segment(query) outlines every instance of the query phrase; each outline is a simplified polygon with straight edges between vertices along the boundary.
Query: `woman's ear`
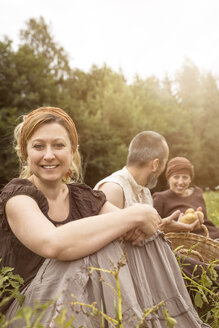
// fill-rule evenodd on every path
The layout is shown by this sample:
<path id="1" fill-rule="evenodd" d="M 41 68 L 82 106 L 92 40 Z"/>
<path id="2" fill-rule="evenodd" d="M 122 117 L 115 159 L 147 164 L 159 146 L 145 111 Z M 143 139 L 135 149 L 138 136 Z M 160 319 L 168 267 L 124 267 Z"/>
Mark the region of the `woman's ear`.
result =
<path id="1" fill-rule="evenodd" d="M 158 160 L 160 159 L 156 158 L 152 161 L 152 172 L 156 172 L 159 166 L 160 161 Z"/>

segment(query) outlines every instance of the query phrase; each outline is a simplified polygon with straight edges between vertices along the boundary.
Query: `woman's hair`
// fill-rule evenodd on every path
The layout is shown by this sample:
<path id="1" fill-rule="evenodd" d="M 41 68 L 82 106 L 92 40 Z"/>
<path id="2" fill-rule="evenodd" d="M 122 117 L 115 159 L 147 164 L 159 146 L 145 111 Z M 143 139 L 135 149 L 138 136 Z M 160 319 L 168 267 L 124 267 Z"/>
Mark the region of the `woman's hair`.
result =
<path id="1" fill-rule="evenodd" d="M 183 157 L 176 157 L 174 158 L 173 158 L 168 162 L 167 167 L 165 174 L 167 181 L 172 175 L 179 174 L 188 174 L 193 180 L 194 174 L 194 167 L 190 161 L 187 158 Z"/>
<path id="2" fill-rule="evenodd" d="M 158 133 L 153 131 L 143 131 L 136 135 L 132 140 L 129 146 L 129 151 L 127 159 L 127 166 L 134 166 L 141 167 L 143 166 L 152 160 L 156 158 L 158 158 L 161 164 L 167 155 L 167 145 L 166 141 L 164 137 Z"/>
<path id="3" fill-rule="evenodd" d="M 74 156 L 71 165 L 69 172 L 62 178 L 65 183 L 69 183 L 74 181 L 78 181 L 82 179 L 81 161 L 80 156 L 78 149 L 78 137 L 75 125 L 72 119 L 66 112 L 59 108 L 51 107 L 40 107 L 27 115 L 23 117 L 23 122 L 16 127 L 14 131 L 15 147 L 19 160 L 21 169 L 20 172 L 20 178 L 27 178 L 31 176 L 31 172 L 29 167 L 27 163 L 27 143 L 30 138 L 38 127 L 46 123 L 57 123 L 61 125 L 65 128 L 68 133 L 69 137 L 72 147 Z"/>

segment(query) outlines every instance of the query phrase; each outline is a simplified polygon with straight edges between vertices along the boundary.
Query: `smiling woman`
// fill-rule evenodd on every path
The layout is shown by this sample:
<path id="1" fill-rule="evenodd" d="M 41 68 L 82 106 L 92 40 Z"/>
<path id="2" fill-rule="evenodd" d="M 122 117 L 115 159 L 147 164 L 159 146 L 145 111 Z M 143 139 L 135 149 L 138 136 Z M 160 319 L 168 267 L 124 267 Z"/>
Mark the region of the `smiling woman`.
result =
<path id="1" fill-rule="evenodd" d="M 96 303 L 98 308 L 117 320 L 115 309 L 115 296 L 112 289 L 106 286 L 112 286 L 116 289 L 114 278 L 101 272 L 101 268 L 105 270 L 110 270 L 118 265 L 123 255 L 123 248 L 119 240 L 122 235 L 137 228 L 147 236 L 140 247 L 127 244 L 126 250 L 127 264 L 120 269 L 120 288 L 123 300 L 123 323 L 125 328 L 133 328 L 138 324 L 143 315 L 145 308 L 153 307 L 163 300 L 168 311 L 177 321 L 176 327 L 209 327 L 200 320 L 192 305 L 173 252 L 163 233 L 158 230 L 160 218 L 156 210 L 149 205 L 139 204 L 120 210 L 108 202 L 101 191 L 95 191 L 85 184 L 76 182 L 80 172 L 80 158 L 77 145 L 78 141 L 77 133 L 73 121 L 61 108 L 43 107 L 35 110 L 26 116 L 23 122 L 14 130 L 17 143 L 16 149 L 22 165 L 21 177 L 11 180 L 3 189 L 0 198 L 0 256 L 2 260 L 0 267 L 9 266 L 14 268 L 16 274 L 20 274 L 25 281 L 21 292 L 26 296 L 23 305 L 34 306 L 35 298 L 42 304 L 61 295 L 40 319 L 40 324 L 46 327 L 56 327 L 55 318 L 65 304 L 67 311 L 67 319 L 75 315 L 74 326 L 99 327 L 103 320 L 89 311 L 85 313 L 78 308 L 74 314 L 71 305 L 74 296 L 78 302 L 85 304 Z M 158 313 L 149 315 L 144 320 L 148 327 L 165 328 L 167 323 L 161 309 Z M 7 305 L 1 311 L 5 313 L 7 319 L 12 319 L 19 308 L 17 300 Z M 20 328 L 26 326 L 22 318 L 10 323 L 10 328 Z M 89 275 L 89 267 L 100 269 Z"/>
<path id="2" fill-rule="evenodd" d="M 171 159 L 168 163 L 165 175 L 169 185 L 169 189 L 161 192 L 157 192 L 153 194 L 154 206 L 162 218 L 164 218 L 172 214 L 176 210 L 180 210 L 184 213 L 190 208 L 197 210 L 202 212 L 198 214 L 201 222 L 204 216 L 204 223 L 207 227 L 209 231 L 209 234 L 212 239 L 219 239 L 219 229 L 214 225 L 212 221 L 208 220 L 205 201 L 204 200 L 202 191 L 199 187 L 190 185 L 194 176 L 194 168 L 191 162 L 187 158 L 183 157 L 176 157 Z M 192 232 L 204 235 L 205 233 L 203 229 L 199 225 L 195 225 Z M 173 229 L 169 231 L 186 231 L 185 227 L 189 225 L 179 224 L 176 230 Z"/>
<path id="3" fill-rule="evenodd" d="M 24 116 L 24 122 L 18 125 L 15 130 L 15 138 L 17 142 L 16 150 L 21 164 L 21 170 L 20 177 L 29 178 L 32 174 L 30 166 L 27 161 L 28 156 L 27 155 L 29 149 L 30 155 L 34 149 L 38 151 L 42 154 L 47 149 L 46 157 L 53 155 L 52 150 L 65 149 L 69 147 L 68 151 L 70 156 L 72 156 L 70 168 L 67 173 L 63 177 L 63 181 L 70 182 L 73 176 L 76 180 L 80 179 L 80 168 L 81 170 L 80 156 L 77 148 L 78 138 L 74 122 L 70 118 L 65 112 L 56 108 L 46 107 L 38 111 L 33 111 L 28 115 L 28 119 Z M 48 129 L 51 129 L 52 134 L 49 141 L 49 137 Z M 59 130 L 61 138 L 60 141 L 57 133 Z M 43 135 L 40 133 L 43 128 Z M 36 132 L 36 128 L 38 128 L 38 132 Z M 53 127 L 50 127 L 52 123 Z M 73 152 L 74 154 L 74 160 L 73 157 Z"/>

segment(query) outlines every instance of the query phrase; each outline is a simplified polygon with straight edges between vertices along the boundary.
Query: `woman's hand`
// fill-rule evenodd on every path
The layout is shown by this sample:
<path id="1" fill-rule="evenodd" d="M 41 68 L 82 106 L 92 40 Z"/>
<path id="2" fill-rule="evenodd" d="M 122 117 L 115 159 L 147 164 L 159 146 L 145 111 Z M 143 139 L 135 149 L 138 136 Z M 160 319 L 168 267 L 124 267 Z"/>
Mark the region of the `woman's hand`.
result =
<path id="1" fill-rule="evenodd" d="M 140 231 L 141 231 L 145 234 L 145 238 L 149 238 L 150 237 L 159 229 L 159 225 L 161 222 L 162 221 L 158 213 L 152 206 L 144 204 L 137 204 L 133 207 L 138 207 L 139 213 L 139 217 L 141 218 L 141 222 L 139 227 L 138 227 Z M 137 233 L 137 239 L 140 238 L 140 234 L 139 232 L 135 232 Z"/>
<path id="2" fill-rule="evenodd" d="M 202 207 L 198 207 L 196 210 L 196 213 L 198 217 L 199 222 L 197 224 L 194 229 L 199 229 L 204 222 L 204 213 L 202 211 Z"/>
<path id="3" fill-rule="evenodd" d="M 171 215 L 167 217 L 162 219 L 161 223 L 159 225 L 159 230 L 161 230 L 165 232 L 165 233 L 172 232 L 189 232 L 193 230 L 198 226 L 199 222 L 199 220 L 198 219 L 194 221 L 194 222 L 190 224 L 179 222 L 179 218 L 184 214 L 179 212 L 179 210 L 174 211 Z M 178 221 L 174 220 L 178 218 Z"/>
<path id="4" fill-rule="evenodd" d="M 135 245 L 139 244 L 142 241 L 146 238 L 146 234 L 143 232 L 138 228 L 135 228 L 131 230 L 126 233 L 122 236 L 121 235 L 121 239 L 125 240 L 126 241 L 132 241 L 132 244 Z"/>
<path id="5" fill-rule="evenodd" d="M 201 227 L 201 226 L 204 221 L 204 214 L 201 207 L 197 207 L 196 211 L 193 209 L 186 209 L 188 210 L 184 213 L 186 214 L 181 213 L 178 219 L 178 222 L 186 224 L 186 226 L 190 226 L 190 231 L 192 231 Z M 192 223 L 192 227 L 191 225 Z"/>
<path id="6" fill-rule="evenodd" d="M 121 239 L 123 239 L 127 241 L 131 241 L 133 245 L 137 245 L 138 244 L 146 238 L 148 238 L 152 236 L 158 229 L 161 219 L 157 211 L 152 207 L 148 205 L 142 204 L 137 204 L 131 207 L 134 209 L 139 210 L 143 220 L 140 227 L 134 228 L 129 231 L 121 236 Z"/>

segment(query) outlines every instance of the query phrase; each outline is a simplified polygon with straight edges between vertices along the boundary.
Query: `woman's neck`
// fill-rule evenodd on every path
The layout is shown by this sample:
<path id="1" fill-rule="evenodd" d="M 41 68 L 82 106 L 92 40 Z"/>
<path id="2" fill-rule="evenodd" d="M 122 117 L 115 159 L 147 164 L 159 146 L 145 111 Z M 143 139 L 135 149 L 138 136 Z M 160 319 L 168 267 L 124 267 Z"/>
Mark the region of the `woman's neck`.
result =
<path id="1" fill-rule="evenodd" d="M 40 180 L 35 176 L 31 176 L 29 179 L 45 196 L 48 200 L 57 200 L 55 199 L 59 198 L 60 194 L 62 195 L 68 191 L 67 185 L 61 181 L 57 182 L 45 182 L 41 180 Z"/>

